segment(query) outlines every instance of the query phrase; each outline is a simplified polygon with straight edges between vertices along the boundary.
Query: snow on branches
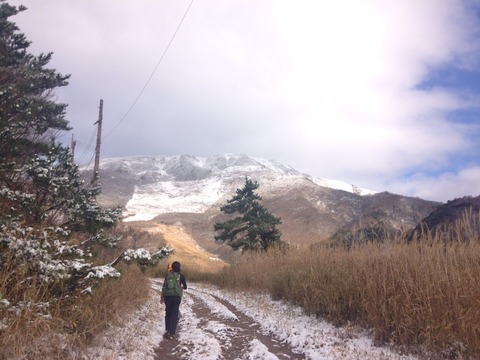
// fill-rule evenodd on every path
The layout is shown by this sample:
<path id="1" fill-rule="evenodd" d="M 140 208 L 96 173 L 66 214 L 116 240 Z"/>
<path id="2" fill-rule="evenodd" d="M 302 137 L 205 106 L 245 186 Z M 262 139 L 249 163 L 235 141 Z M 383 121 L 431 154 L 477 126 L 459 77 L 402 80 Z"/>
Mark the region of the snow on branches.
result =
<path id="1" fill-rule="evenodd" d="M 154 253 L 151 253 L 147 250 L 142 248 L 136 249 L 127 249 L 109 265 L 114 266 L 120 261 L 123 260 L 127 262 L 135 261 L 142 266 L 152 266 L 156 264 L 160 260 L 169 256 L 174 250 L 168 247 L 164 247 Z"/>
<path id="2" fill-rule="evenodd" d="M 55 140 L 59 132 L 71 130 L 65 117 L 67 104 L 56 103 L 55 90 L 67 84 L 68 76 L 46 67 L 51 59 L 51 53 L 34 56 L 27 51 L 30 43 L 9 18 L 27 9 L 21 6 L 16 7 L 0 1 L 0 45 L 2 52 L 0 59 L 0 278 L 0 316 L 29 307 L 41 306 L 43 300 L 63 300 L 90 293 L 94 285 L 102 279 L 120 277 L 120 272 L 114 268 L 114 263 L 101 264 L 104 260 L 96 259 L 92 249 L 99 246 L 116 247 L 121 240 L 121 236 L 112 235 L 108 232 L 119 220 L 121 209 L 103 209 L 97 203 L 96 198 L 101 189 L 86 183 L 82 178 L 69 149 Z M 163 249 L 154 254 L 142 249 L 124 251 L 118 260 L 135 261 L 144 266 L 170 254 L 170 249 Z M 36 287 L 42 290 L 35 293 L 28 290 Z M 0 321 L 0 329 L 5 325 Z"/>

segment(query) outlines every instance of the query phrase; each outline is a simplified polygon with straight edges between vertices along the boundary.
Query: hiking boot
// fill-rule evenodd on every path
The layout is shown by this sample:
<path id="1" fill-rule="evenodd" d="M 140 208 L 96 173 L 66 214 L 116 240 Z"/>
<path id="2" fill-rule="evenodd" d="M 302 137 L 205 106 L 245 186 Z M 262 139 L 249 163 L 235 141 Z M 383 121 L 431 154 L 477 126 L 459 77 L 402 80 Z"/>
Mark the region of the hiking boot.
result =
<path id="1" fill-rule="evenodd" d="M 169 339 L 170 335 L 171 337 L 170 330 L 169 332 L 168 330 L 164 333 L 163 338 L 168 339 Z"/>
<path id="2" fill-rule="evenodd" d="M 174 339 L 175 339 L 175 334 L 169 333 L 169 334 L 167 338 L 171 340 Z"/>

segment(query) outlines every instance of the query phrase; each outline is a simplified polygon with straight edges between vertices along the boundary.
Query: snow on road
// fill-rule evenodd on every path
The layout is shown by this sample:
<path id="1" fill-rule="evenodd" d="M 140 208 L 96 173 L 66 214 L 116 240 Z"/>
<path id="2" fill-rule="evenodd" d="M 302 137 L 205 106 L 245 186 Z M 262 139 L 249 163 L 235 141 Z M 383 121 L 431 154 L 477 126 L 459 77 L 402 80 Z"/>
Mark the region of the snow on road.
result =
<path id="1" fill-rule="evenodd" d="M 393 359 L 414 360 L 411 356 L 400 355 L 387 348 L 374 347 L 372 338 L 348 328 L 338 328 L 317 318 L 303 314 L 301 309 L 279 301 L 273 301 L 266 295 L 238 293 L 221 290 L 208 285 L 192 284 L 185 293 L 180 309 L 181 313 L 177 338 L 173 340 L 166 340 L 161 337 L 164 331 L 164 307 L 160 304 L 159 293 L 161 283 L 155 279 L 152 284 L 153 295 L 149 301 L 129 319 L 123 327 L 110 330 L 84 355 L 83 359 L 138 359 L 167 360 L 171 359 L 214 360 L 257 360 L 302 359 L 322 360 L 327 359 Z"/>

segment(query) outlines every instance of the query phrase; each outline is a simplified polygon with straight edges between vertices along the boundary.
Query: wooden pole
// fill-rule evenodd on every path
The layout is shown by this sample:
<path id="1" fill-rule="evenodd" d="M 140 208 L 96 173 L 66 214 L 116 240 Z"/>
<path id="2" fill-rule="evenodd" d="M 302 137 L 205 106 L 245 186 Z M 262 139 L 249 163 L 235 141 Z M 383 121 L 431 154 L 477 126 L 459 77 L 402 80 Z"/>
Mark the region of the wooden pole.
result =
<path id="1" fill-rule="evenodd" d="M 76 140 L 74 140 L 74 134 L 72 133 L 71 145 L 72 159 L 72 163 L 74 162 L 75 148 L 76 144 Z"/>
<path id="2" fill-rule="evenodd" d="M 100 100 L 99 113 L 99 118 L 97 122 L 94 123 L 99 125 L 98 126 L 97 135 L 97 140 L 96 144 L 95 153 L 94 174 L 93 175 L 92 184 L 94 184 L 98 178 L 99 170 L 100 153 L 101 139 L 102 124 L 103 116 L 103 99 Z"/>

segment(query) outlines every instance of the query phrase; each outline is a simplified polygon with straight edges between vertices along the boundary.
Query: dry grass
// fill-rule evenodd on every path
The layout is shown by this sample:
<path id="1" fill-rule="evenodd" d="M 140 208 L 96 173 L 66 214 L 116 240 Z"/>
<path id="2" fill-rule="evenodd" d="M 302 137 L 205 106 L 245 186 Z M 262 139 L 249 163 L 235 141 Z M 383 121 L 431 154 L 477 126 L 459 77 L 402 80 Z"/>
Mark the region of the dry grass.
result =
<path id="1" fill-rule="evenodd" d="M 46 290 L 37 284 L 32 284 L 22 292 L 23 301 L 33 303 L 41 306 L 24 306 L 21 311 L 16 312 L 0 310 L 0 359 L 44 358 L 75 359 L 94 338 L 98 334 L 109 325 L 121 323 L 124 318 L 147 299 L 150 287 L 148 278 L 142 273 L 136 265 L 118 267 L 122 273 L 122 277 L 105 281 L 95 288 L 92 296 L 83 296 L 59 303 L 48 297 Z"/>
<path id="2" fill-rule="evenodd" d="M 214 258 L 212 254 L 201 248 L 195 240 L 187 233 L 183 227 L 161 224 L 153 224 L 149 227 L 145 227 L 142 229 L 153 234 L 161 234 L 167 244 L 175 250 L 174 254 L 168 259 L 161 262 L 155 276 L 162 277 L 166 275 L 167 264 L 176 261 L 180 261 L 183 271 L 189 279 L 193 279 L 201 274 L 209 274 L 221 271 L 228 264 L 222 260 Z"/>
<path id="3" fill-rule="evenodd" d="M 391 343 L 410 349 L 421 348 L 434 353 L 440 358 L 458 358 L 468 356 L 473 359 L 480 357 L 480 243 L 476 232 L 467 242 L 447 242 L 425 235 L 422 241 L 411 243 L 397 243 L 369 244 L 353 247 L 349 250 L 324 246 L 301 249 L 292 249 L 285 253 L 276 250 L 265 253 L 246 256 L 237 264 L 225 269 L 214 281 L 218 284 L 229 287 L 267 291 L 276 299 L 284 299 L 301 306 L 308 312 L 337 323 L 353 322 L 373 330 L 377 343 Z"/>
<path id="4" fill-rule="evenodd" d="M 88 343 L 101 330 L 111 324 L 117 324 L 125 318 L 125 315 L 130 313 L 137 308 L 147 300 L 150 287 L 148 279 L 139 269 L 136 265 L 123 265 L 118 267 L 122 274 L 121 278 L 116 279 L 110 279 L 103 282 L 95 289 L 92 296 L 82 297 L 71 307 L 62 308 L 62 318 L 68 321 L 65 325 L 65 330 L 76 335 L 76 340 L 81 342 Z"/>

